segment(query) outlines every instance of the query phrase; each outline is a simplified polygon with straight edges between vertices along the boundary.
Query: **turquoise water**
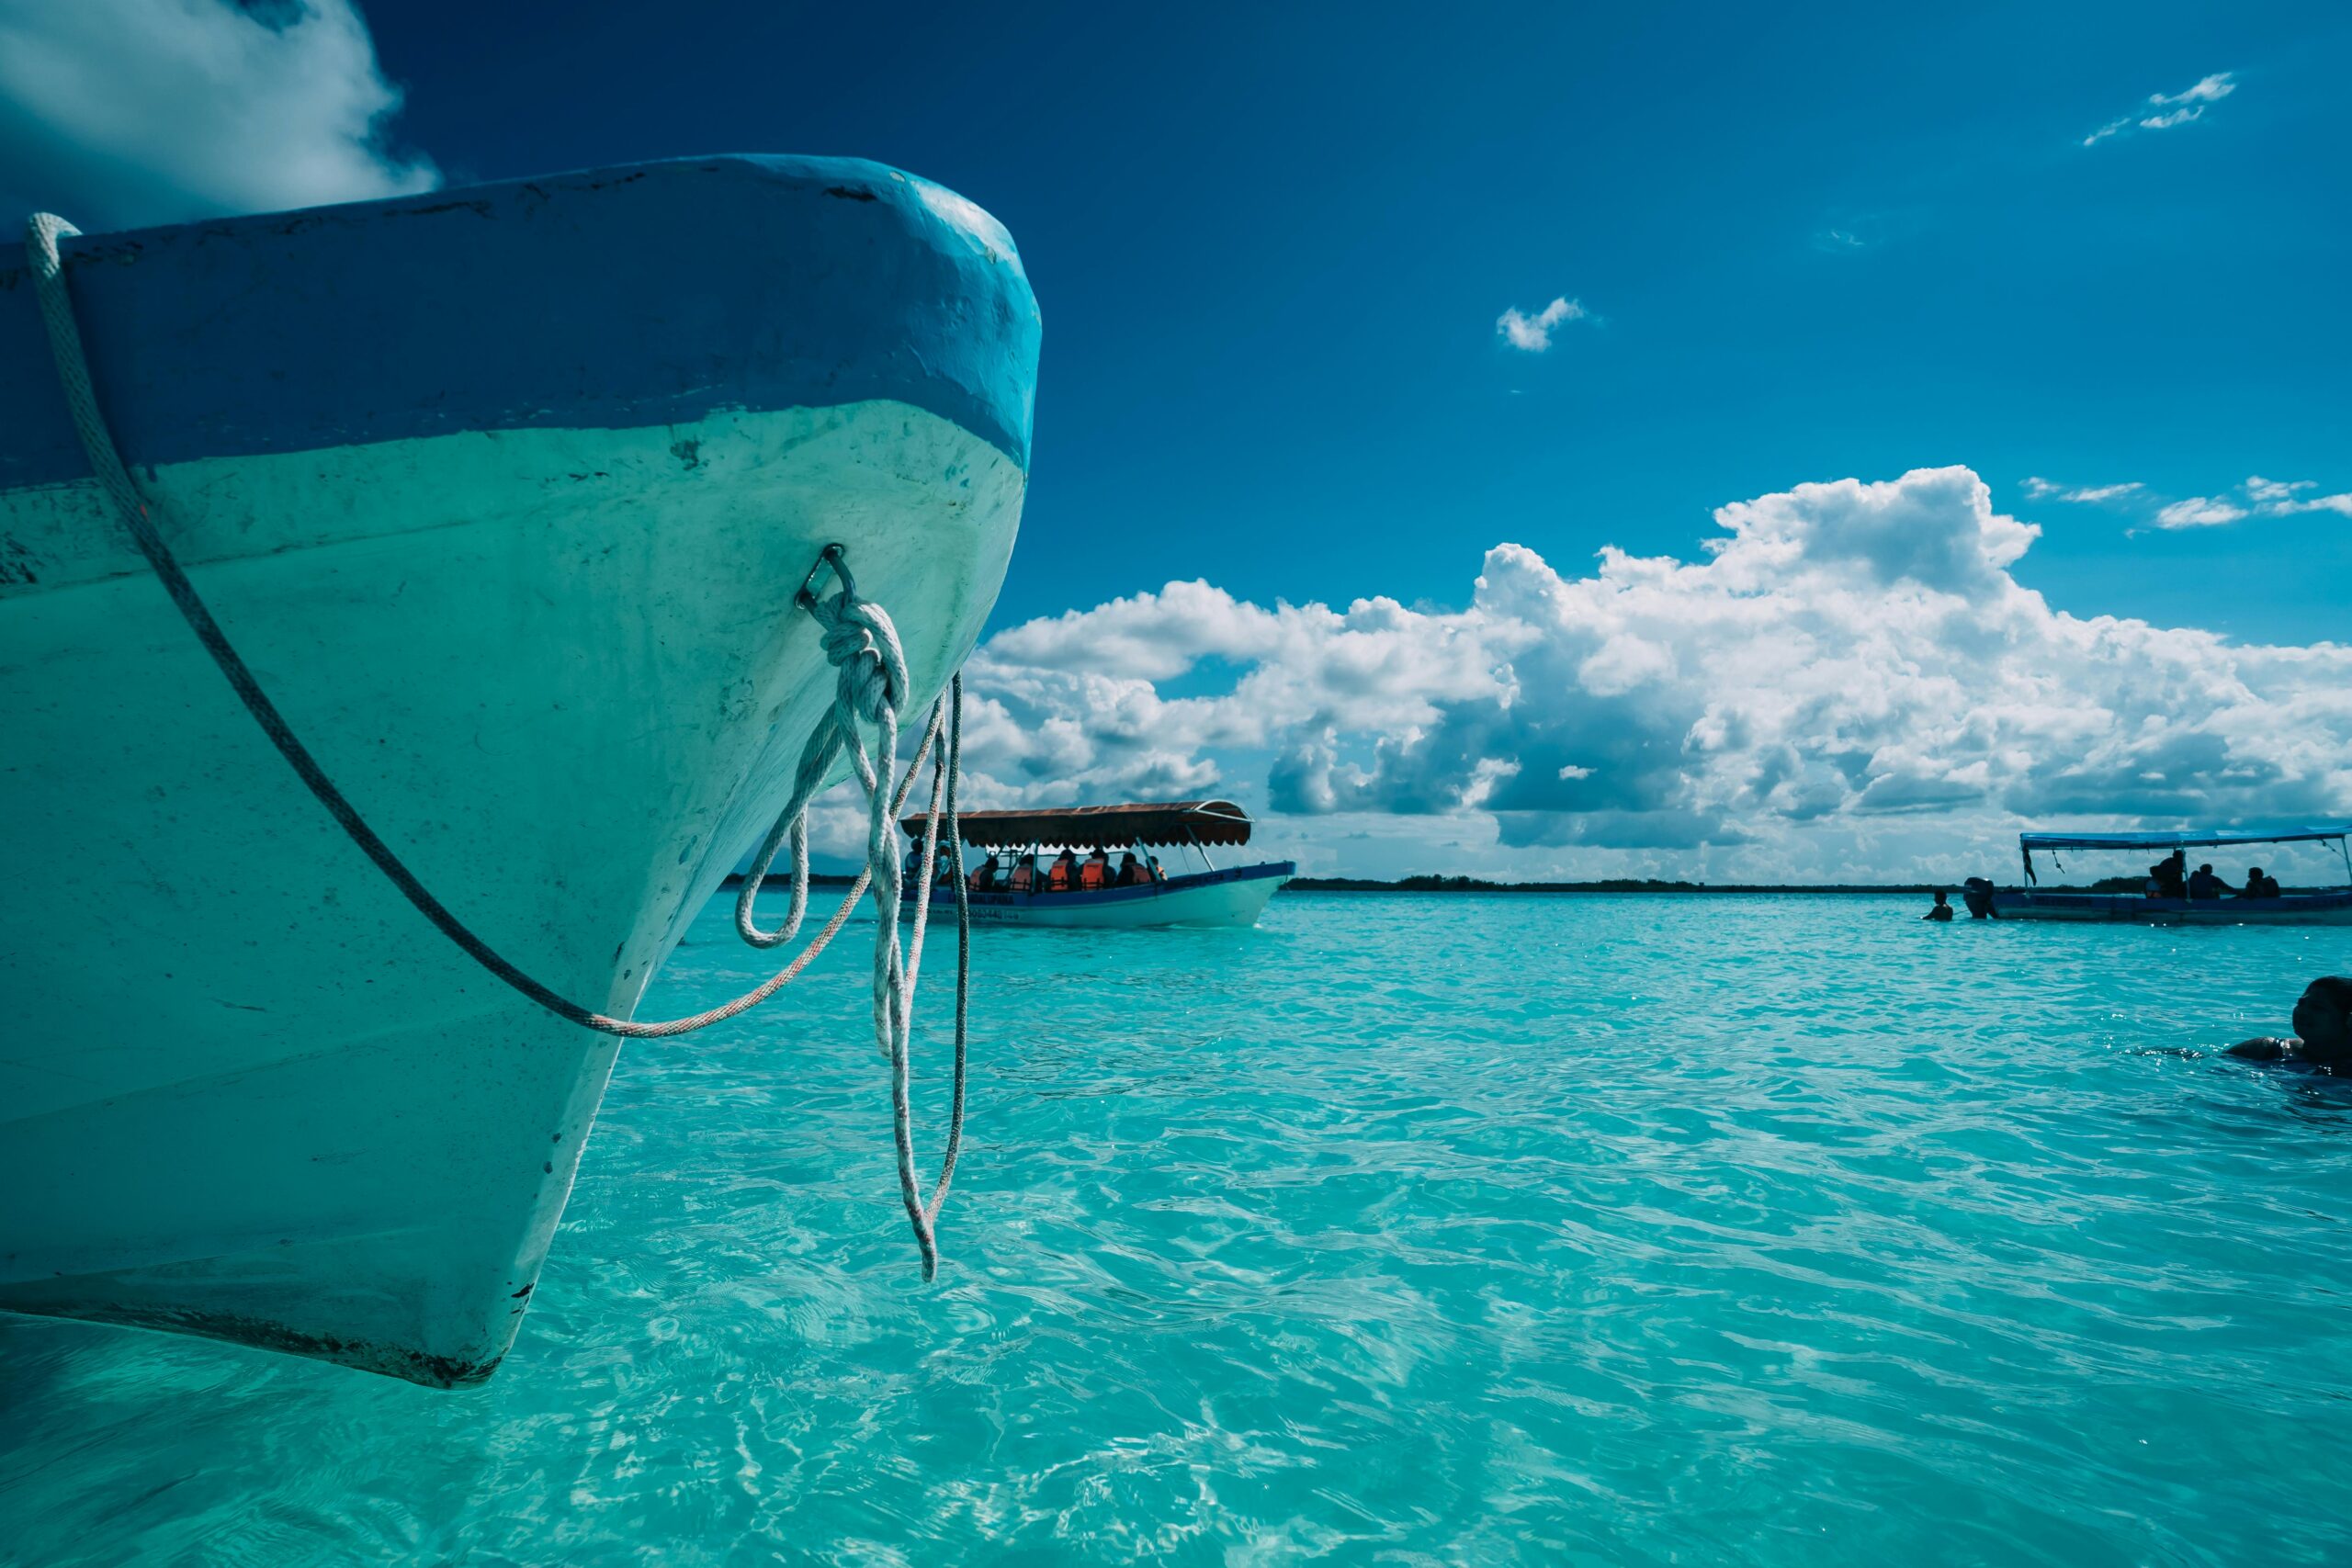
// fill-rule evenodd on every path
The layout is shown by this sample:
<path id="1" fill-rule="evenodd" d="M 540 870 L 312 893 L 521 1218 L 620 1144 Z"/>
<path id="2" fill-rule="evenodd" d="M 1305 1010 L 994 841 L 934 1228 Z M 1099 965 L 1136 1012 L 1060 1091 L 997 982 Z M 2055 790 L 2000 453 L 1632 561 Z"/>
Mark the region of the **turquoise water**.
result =
<path id="1" fill-rule="evenodd" d="M 1255 932 L 979 932 L 973 1125 L 935 1287 L 922 1286 L 894 1192 L 884 1070 L 871 1050 L 854 952 L 831 956 L 770 1019 L 624 1055 L 521 1340 L 488 1388 L 452 1395 L 240 1348 L 0 1316 L 0 1559 L 28 1563 L 656 1562 L 2217 1563 L 2344 1561 L 2352 1549 L 2342 1478 L 2352 1433 L 2352 1090 L 2183 1052 L 2276 1028 L 2309 976 L 2352 970 L 2352 932 L 1922 925 L 1913 899 L 1283 896 Z M 710 910 L 648 1005 L 683 1011 L 741 987 L 759 966 Z"/>

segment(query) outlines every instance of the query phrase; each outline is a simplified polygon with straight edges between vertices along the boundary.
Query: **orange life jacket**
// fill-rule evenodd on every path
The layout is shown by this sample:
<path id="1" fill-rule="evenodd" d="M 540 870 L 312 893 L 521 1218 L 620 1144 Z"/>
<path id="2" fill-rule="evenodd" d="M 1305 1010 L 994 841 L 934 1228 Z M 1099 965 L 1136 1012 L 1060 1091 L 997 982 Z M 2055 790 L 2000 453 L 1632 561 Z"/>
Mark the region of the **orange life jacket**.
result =
<path id="1" fill-rule="evenodd" d="M 1108 868 L 1105 863 L 1091 859 L 1080 865 L 1079 885 L 1081 890 L 1100 890 L 1108 885 Z"/>
<path id="2" fill-rule="evenodd" d="M 1012 892 L 1026 893 L 1034 890 L 1035 883 L 1034 863 L 1024 861 L 1014 868 L 1011 877 L 1010 887 Z"/>
<path id="3" fill-rule="evenodd" d="M 1047 874 L 1047 890 L 1052 891 L 1069 891 L 1071 886 L 1071 862 L 1058 859 L 1050 865 Z"/>

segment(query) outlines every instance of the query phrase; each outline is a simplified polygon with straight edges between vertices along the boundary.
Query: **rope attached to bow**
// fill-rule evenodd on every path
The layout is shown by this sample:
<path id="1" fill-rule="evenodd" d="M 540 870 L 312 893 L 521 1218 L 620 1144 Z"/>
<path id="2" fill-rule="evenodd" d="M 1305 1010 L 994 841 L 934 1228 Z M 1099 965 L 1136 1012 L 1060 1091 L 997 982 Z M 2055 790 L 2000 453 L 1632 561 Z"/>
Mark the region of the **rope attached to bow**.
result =
<path id="1" fill-rule="evenodd" d="M 899 709 L 911 685 L 896 628 L 882 607 L 857 596 L 842 546 L 825 547 L 839 592 L 821 599 L 804 585 L 795 603 L 822 627 L 824 652 L 837 672 L 834 700 L 813 729 L 797 767 L 792 794 L 765 839 L 737 900 L 737 931 L 752 946 L 771 949 L 793 939 L 806 912 L 808 863 L 807 813 L 836 760 L 846 750 L 870 810 L 866 867 L 820 933 L 767 980 L 719 1006 L 683 1018 L 651 1022 L 615 1018 L 570 999 L 503 956 L 431 892 L 364 818 L 293 730 L 210 612 L 159 531 L 100 412 L 57 242 L 80 231 L 46 212 L 28 220 L 27 246 L 39 301 L 72 422 L 107 500 L 187 625 L 266 738 L 351 840 L 419 913 L 486 971 L 541 1009 L 580 1027 L 622 1038 L 666 1038 L 693 1032 L 748 1011 L 789 983 L 831 942 L 871 884 L 877 922 L 873 980 L 876 1044 L 891 1063 L 894 1131 L 901 1190 L 929 1280 L 936 1272 L 935 1222 L 959 1151 L 966 1099 L 968 921 L 954 812 L 962 714 L 961 672 L 933 705 L 923 738 L 903 775 L 894 782 Z M 932 1201 L 923 1203 L 915 1186 L 908 1098 L 907 1049 L 936 848 L 943 784 L 948 833 L 957 876 L 958 952 L 953 1107 L 941 1174 Z M 944 726 L 945 754 L 934 757 L 932 828 L 926 833 L 922 888 L 911 942 L 902 954 L 898 933 L 903 872 L 892 824 Z M 752 919 L 752 902 L 781 843 L 789 840 L 793 860 L 792 902 L 783 928 L 763 933 Z M 871 756 L 860 734 L 861 724 L 875 733 Z"/>

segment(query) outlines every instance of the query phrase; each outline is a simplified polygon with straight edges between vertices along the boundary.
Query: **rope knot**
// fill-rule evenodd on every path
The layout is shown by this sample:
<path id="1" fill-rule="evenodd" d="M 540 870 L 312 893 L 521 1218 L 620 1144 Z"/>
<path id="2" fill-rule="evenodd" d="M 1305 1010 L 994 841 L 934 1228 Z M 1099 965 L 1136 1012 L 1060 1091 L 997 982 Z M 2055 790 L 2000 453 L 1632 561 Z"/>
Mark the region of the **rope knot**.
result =
<path id="1" fill-rule="evenodd" d="M 880 606 L 856 597 L 846 588 L 833 597 L 812 599 L 806 605 L 822 631 L 822 646 L 828 660 L 839 671 L 839 699 L 869 726 L 893 720 L 910 685 L 905 657 L 892 621 Z"/>

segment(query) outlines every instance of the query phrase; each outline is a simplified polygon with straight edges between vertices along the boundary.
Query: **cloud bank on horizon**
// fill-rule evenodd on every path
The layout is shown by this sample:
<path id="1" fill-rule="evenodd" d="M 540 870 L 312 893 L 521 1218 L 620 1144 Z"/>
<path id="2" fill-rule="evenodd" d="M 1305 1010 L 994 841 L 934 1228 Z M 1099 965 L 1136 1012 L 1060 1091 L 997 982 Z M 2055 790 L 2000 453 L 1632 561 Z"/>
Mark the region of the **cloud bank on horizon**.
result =
<path id="1" fill-rule="evenodd" d="M 1346 606 L 1251 604 L 1196 581 L 1010 627 L 985 643 L 970 663 L 967 795 L 972 805 L 1078 803 L 1232 793 L 1270 814 L 1271 837 L 1318 871 L 1882 878 L 1987 864 L 2021 821 L 2272 820 L 2340 816 L 2352 805 L 2352 646 L 2240 646 L 2209 631 L 2056 611 L 2012 574 L 2041 530 L 1998 511 L 1977 474 L 1960 467 L 1915 470 L 1891 481 L 1815 483 L 1721 507 L 1700 558 L 1641 558 L 1606 547 L 1590 575 L 1569 575 L 1513 543 L 1487 549 L 1465 608 L 1417 607 L 1380 596 Z"/>
<path id="2" fill-rule="evenodd" d="M 54 209 L 85 230 L 122 228 L 408 193 L 435 187 L 440 175 L 429 159 L 393 151 L 385 136 L 401 96 L 382 75 L 367 26 L 349 0 L 284 0 L 248 6 L 227 0 L 0 0 L 0 195 L 16 213 Z"/>

